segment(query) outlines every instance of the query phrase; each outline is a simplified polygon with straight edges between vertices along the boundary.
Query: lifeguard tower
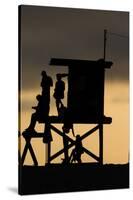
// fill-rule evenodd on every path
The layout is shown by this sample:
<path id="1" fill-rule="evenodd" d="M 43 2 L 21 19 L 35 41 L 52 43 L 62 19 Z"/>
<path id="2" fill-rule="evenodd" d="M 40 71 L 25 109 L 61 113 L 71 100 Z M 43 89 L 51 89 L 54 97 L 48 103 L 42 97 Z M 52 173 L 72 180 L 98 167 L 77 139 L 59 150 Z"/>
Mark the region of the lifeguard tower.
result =
<path id="1" fill-rule="evenodd" d="M 95 61 L 85 60 L 79 60 L 56 58 L 52 58 L 50 61 L 50 65 L 55 66 L 61 66 L 59 67 L 68 66 L 68 86 L 67 103 L 67 107 L 70 111 L 71 119 L 73 124 L 94 124 L 94 127 L 88 131 L 80 137 L 81 141 L 85 139 L 99 129 L 99 156 L 96 155 L 88 149 L 83 147 L 83 151 L 97 161 L 98 163 L 103 164 L 103 124 L 110 124 L 113 118 L 104 116 L 104 90 L 105 70 L 110 68 L 113 63 L 105 60 L 101 59 Z M 63 153 L 68 153 L 68 150 L 76 144 L 76 141 L 69 137 L 69 135 L 65 134 L 56 127 L 55 128 L 54 124 L 63 124 L 63 120 L 57 116 L 49 116 L 49 119 L 47 121 L 43 120 L 39 123 L 44 123 L 47 128 L 47 134 L 45 128 L 43 133 L 32 134 L 27 137 L 25 137 L 26 143 L 22 157 L 22 163 L 23 165 L 28 148 L 30 152 L 35 165 L 39 165 L 38 164 L 36 157 L 30 142 L 32 138 L 45 138 L 44 143 L 47 143 L 46 155 L 47 157 L 47 164 L 50 164 L 52 161 Z M 51 133 L 51 130 L 66 140 L 67 142 L 64 148 L 52 155 L 51 154 L 51 144 L 52 140 L 51 136 L 49 137 L 48 133 Z"/>
<path id="2" fill-rule="evenodd" d="M 104 59 L 100 59 L 96 61 L 65 59 L 56 58 L 52 58 L 49 64 L 54 66 L 54 65 L 63 67 L 64 66 L 68 66 L 68 87 L 67 106 L 69 109 L 73 124 L 93 124 L 96 126 L 95 127 L 89 130 L 88 131 L 88 132 L 81 136 L 81 140 L 85 139 L 86 138 L 97 130 L 99 130 L 99 156 L 97 156 L 84 147 L 84 152 L 93 158 L 98 162 L 101 164 L 103 163 L 103 125 L 105 124 L 109 124 L 113 121 L 111 117 L 106 117 L 104 114 L 104 86 L 105 74 L 105 70 L 110 68 L 111 67 L 113 63 L 108 61 L 104 61 Z M 68 140 L 70 143 L 67 148 L 71 148 L 75 143 L 75 141 L 73 141 L 67 136 L 66 136 Z M 58 154 L 63 152 L 61 151 L 51 157 L 50 156 L 50 160 L 54 159 Z M 52 129 L 58 133 L 60 132 L 52 126 Z"/>

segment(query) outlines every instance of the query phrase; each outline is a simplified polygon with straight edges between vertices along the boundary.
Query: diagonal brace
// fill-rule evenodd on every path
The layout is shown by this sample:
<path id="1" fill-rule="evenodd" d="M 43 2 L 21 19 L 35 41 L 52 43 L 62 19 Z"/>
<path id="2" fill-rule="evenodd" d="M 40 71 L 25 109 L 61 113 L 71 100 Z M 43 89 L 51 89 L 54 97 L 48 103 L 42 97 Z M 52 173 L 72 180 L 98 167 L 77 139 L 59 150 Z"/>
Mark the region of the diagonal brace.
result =
<path id="1" fill-rule="evenodd" d="M 71 144 L 69 144 L 66 148 L 67 150 L 76 144 L 76 141 L 72 140 L 71 138 L 64 134 L 59 130 L 55 127 L 51 125 L 51 129 L 53 130 L 61 136 L 63 136 L 61 137 L 65 136 L 67 140 L 71 142 Z M 97 126 L 87 132 L 82 136 L 81 135 L 81 140 L 85 139 L 87 137 L 97 130 L 99 127 L 99 125 L 97 125 Z M 83 147 L 85 153 L 86 153 L 93 158 L 98 161 L 99 161 L 99 157 L 98 157 L 94 154 L 85 148 Z M 61 155 L 63 152 L 64 154 L 64 148 L 62 149 L 50 157 L 50 161 Z"/>

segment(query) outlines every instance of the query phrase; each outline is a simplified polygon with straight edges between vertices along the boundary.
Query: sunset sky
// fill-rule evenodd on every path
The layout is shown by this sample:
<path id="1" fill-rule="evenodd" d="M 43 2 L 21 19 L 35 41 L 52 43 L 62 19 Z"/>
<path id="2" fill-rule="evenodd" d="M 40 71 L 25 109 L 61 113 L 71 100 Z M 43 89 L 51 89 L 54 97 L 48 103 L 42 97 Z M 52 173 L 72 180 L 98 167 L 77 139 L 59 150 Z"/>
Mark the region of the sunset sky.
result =
<path id="1" fill-rule="evenodd" d="M 50 66 L 49 64 L 51 57 L 58 58 L 92 60 L 97 60 L 103 57 L 103 37 L 104 29 L 107 29 L 107 39 L 106 60 L 113 62 L 113 66 L 109 69 L 106 70 L 105 89 L 105 106 L 104 104 L 105 115 L 112 117 L 112 124 L 108 125 L 104 125 L 104 163 L 113 163 L 118 164 L 127 163 L 129 158 L 129 38 L 129 13 L 127 12 L 90 10 L 78 9 L 57 8 L 28 6 L 22 6 L 21 9 L 21 86 L 21 124 L 20 131 L 22 132 L 29 124 L 32 112 L 31 107 L 37 104 L 36 99 L 35 100 L 37 94 L 41 93 L 40 80 L 41 82 L 41 71 L 44 70 L 51 76 L 55 84 L 55 74 L 63 72 L 61 73 L 67 72 L 68 68 L 66 67 Z M 44 165 L 45 159 L 45 146 L 42 142 L 42 139 L 33 139 L 32 143 L 34 147 L 36 155 L 40 165 Z M 83 145 L 98 155 L 98 134 L 96 132 L 83 142 Z M 62 148 L 62 141 L 60 137 L 56 137 L 55 133 L 52 133 L 53 137 L 56 142 L 52 142 L 52 154 L 61 148 Z M 74 125 L 75 133 L 82 135 L 84 133 L 90 128 L 96 126 L 95 125 Z M 51 102 L 50 115 L 56 115 L 56 110 L 55 101 L 52 96 L 53 95 L 54 85 L 51 91 Z M 83 154 L 82 160 L 85 162 L 94 161 L 85 154 Z M 25 163 L 28 164 L 32 164 L 32 160 L 28 154 Z M 39 131 L 43 130 L 43 125 L 37 124 L 35 129 Z M 67 80 L 64 79 L 66 83 L 65 98 L 67 95 Z M 22 146 L 21 153 L 25 144 L 22 136 Z M 54 161 L 56 162 L 60 162 L 63 155 Z M 64 101 L 65 106 L 67 102 L 67 98 L 66 97 Z M 61 125 L 57 125 L 61 130 Z"/>

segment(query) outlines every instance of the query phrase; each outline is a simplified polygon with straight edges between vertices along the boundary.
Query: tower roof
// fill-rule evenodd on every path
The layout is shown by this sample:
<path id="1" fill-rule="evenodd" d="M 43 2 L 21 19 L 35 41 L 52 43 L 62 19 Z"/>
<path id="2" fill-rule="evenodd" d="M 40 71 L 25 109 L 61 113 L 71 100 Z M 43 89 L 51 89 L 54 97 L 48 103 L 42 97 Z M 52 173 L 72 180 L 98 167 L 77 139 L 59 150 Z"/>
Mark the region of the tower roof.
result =
<path id="1" fill-rule="evenodd" d="M 50 65 L 66 66 L 72 67 L 70 66 L 82 66 L 80 67 L 87 66 L 96 67 L 100 66 L 106 68 L 111 68 L 111 67 L 113 63 L 114 62 L 108 61 L 104 61 L 104 59 L 100 59 L 95 61 L 93 60 L 84 60 L 72 59 L 56 58 L 52 58 L 50 61 Z"/>

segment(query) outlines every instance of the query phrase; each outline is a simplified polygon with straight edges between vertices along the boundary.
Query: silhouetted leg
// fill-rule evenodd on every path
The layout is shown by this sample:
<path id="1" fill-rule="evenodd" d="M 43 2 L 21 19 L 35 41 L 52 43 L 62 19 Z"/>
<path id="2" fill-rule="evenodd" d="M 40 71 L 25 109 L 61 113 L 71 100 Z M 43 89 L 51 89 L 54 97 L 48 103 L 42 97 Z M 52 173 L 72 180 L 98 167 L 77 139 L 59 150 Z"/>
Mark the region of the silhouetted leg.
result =
<path id="1" fill-rule="evenodd" d="M 48 164 L 50 164 L 50 160 L 51 150 L 51 142 L 48 142 Z"/>
<path id="2" fill-rule="evenodd" d="M 70 157 L 71 159 L 70 158 L 70 163 L 73 163 L 74 161 L 75 153 L 75 149 L 73 149 Z"/>
<path id="3" fill-rule="evenodd" d="M 75 135 L 73 125 L 72 126 L 72 133 L 75 138 Z"/>
<path id="4" fill-rule="evenodd" d="M 79 164 L 82 163 L 81 158 L 79 156 L 78 161 Z"/>
<path id="5" fill-rule="evenodd" d="M 60 104 L 61 106 L 59 107 L 64 107 L 64 106 L 62 102 L 60 98 Z"/>
<path id="6" fill-rule="evenodd" d="M 102 164 L 103 164 L 103 124 L 100 124 L 99 127 L 99 155 L 100 159 L 99 163 Z"/>
<path id="7" fill-rule="evenodd" d="M 37 114 L 35 113 L 33 113 L 31 117 L 31 121 L 29 126 L 28 129 L 34 130 L 35 125 L 37 120 Z"/>
<path id="8" fill-rule="evenodd" d="M 72 157 L 72 152 L 69 158 L 69 163 L 71 163 Z"/>
<path id="9" fill-rule="evenodd" d="M 65 136 L 63 136 L 63 140 L 64 150 L 64 156 L 66 163 L 68 160 L 68 151 L 67 147 L 68 145 L 68 141 Z M 64 134 L 65 134 L 65 133 L 64 132 Z"/>
<path id="10" fill-rule="evenodd" d="M 45 153 L 46 157 L 46 163 L 49 164 L 50 164 L 50 160 L 51 150 L 51 142 L 48 142 L 46 145 L 46 155 Z"/>
<path id="11" fill-rule="evenodd" d="M 72 151 L 69 158 L 69 162 L 70 164 L 72 159 L 73 153 L 73 149 Z"/>
<path id="12" fill-rule="evenodd" d="M 58 115 L 60 112 L 60 105 L 59 107 L 60 103 L 60 100 L 58 99 L 56 99 L 56 104 Z"/>
<path id="13" fill-rule="evenodd" d="M 73 163 L 74 159 L 73 156 L 70 163 Z"/>

